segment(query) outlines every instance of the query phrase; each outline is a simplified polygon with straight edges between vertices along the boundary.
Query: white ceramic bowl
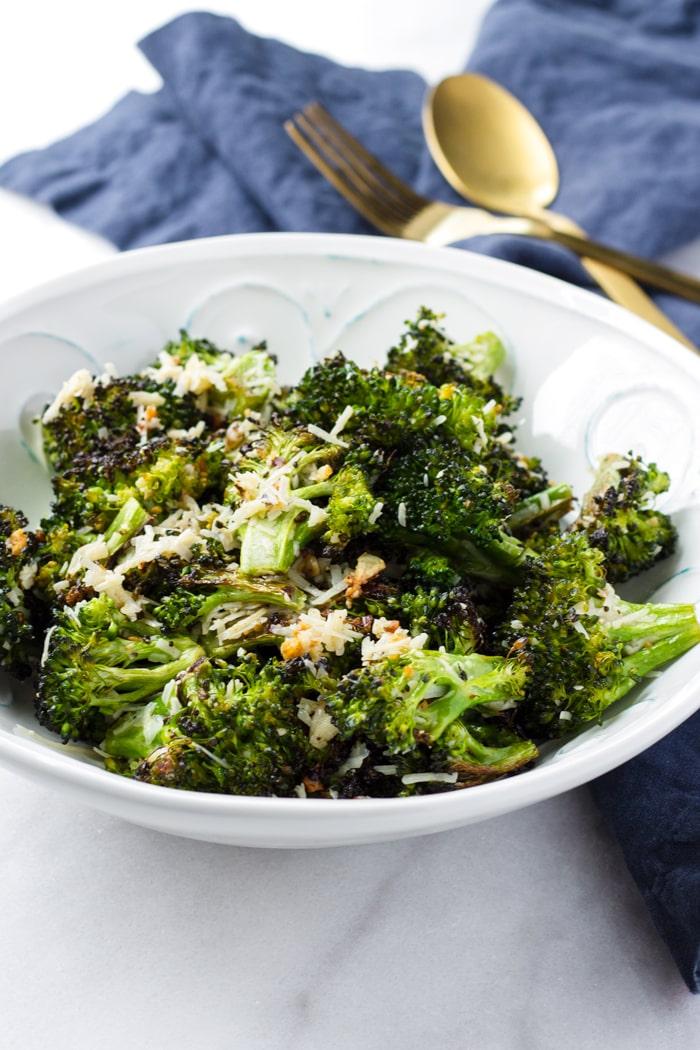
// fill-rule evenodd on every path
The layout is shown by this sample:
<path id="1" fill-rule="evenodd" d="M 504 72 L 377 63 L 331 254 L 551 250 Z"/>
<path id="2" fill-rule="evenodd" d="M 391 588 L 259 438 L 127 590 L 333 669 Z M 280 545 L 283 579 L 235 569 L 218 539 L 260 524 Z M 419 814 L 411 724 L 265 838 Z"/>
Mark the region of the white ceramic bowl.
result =
<path id="1" fill-rule="evenodd" d="M 338 349 L 365 365 L 381 358 L 422 304 L 445 314 L 445 327 L 454 339 L 465 339 L 488 328 L 497 330 L 510 350 L 506 381 L 524 399 L 518 446 L 542 458 L 552 478 L 570 481 L 581 494 L 599 453 L 632 449 L 673 475 L 664 509 L 673 512 L 682 539 L 677 554 L 637 584 L 659 601 L 696 601 L 700 596 L 700 511 L 698 503 L 700 360 L 677 343 L 603 298 L 516 266 L 462 251 L 375 238 L 267 234 L 217 238 L 128 253 L 25 294 L 0 309 L 0 358 L 4 386 L 0 406 L 0 499 L 38 517 L 47 507 L 49 489 L 44 471 L 32 455 L 32 418 L 72 371 L 85 365 L 98 373 L 110 361 L 122 372 L 142 367 L 182 326 L 227 348 L 252 346 L 264 338 L 279 359 L 283 379 L 295 379 L 310 362 Z M 10 680 L 0 680 L 0 760 L 7 767 L 77 801 L 151 828 L 198 839 L 242 845 L 296 848 L 364 843 L 436 832 L 515 810 L 586 782 L 645 749 L 688 717 L 700 705 L 700 646 L 631 694 L 597 726 L 564 744 L 548 748 L 535 767 L 512 778 L 451 793 L 391 800 L 337 800 L 248 798 L 195 794 L 138 783 L 110 774 L 53 739 L 35 725 L 30 699 Z"/>

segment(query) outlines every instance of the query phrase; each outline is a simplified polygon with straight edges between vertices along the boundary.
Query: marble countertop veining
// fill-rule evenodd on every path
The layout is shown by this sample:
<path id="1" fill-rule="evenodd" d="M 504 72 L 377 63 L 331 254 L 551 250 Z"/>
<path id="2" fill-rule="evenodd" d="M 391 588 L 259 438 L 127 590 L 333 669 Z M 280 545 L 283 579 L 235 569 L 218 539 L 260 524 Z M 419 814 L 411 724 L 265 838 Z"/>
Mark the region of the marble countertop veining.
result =
<path id="1" fill-rule="evenodd" d="M 654 927 L 618 849 L 585 787 L 513 814 L 439 835 L 370 846 L 301 851 L 262 850 L 219 846 L 160 834 L 79 806 L 0 768 L 0 876 L 5 898 L 0 914 L 0 1044 L 4 1050 L 119 1050 L 134 1045 L 156 1050 L 395 1050 L 608 1050 L 700 1050 L 700 997 L 690 996 Z M 14 100 L 3 116 L 0 160 L 68 133 L 101 113 L 130 88 L 154 88 L 152 75 L 133 45 L 143 34 L 191 6 L 170 0 L 126 0 L 108 12 L 84 0 L 63 0 L 43 11 L 43 31 L 37 34 L 35 5 L 12 5 L 0 13 L 0 32 L 6 44 L 0 75 L 2 98 Z M 419 0 L 405 0 L 399 22 L 393 3 L 359 0 L 337 17 L 322 0 L 221 1 L 206 8 L 237 17 L 250 29 L 355 65 L 414 67 L 431 81 L 455 71 L 467 57 L 489 0 L 433 0 L 429 24 Z M 0 191 L 2 297 L 107 255 L 111 247 L 66 225 L 40 207 Z M 698 272 L 700 248 L 692 245 L 675 263 Z"/>

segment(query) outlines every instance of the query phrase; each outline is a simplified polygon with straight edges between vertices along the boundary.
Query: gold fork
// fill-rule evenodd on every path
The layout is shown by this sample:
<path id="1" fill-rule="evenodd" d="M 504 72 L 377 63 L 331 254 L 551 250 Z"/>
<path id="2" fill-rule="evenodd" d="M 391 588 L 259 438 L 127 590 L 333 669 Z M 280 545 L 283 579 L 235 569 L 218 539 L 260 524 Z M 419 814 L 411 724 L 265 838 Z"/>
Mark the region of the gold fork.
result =
<path id="1" fill-rule="evenodd" d="M 475 207 L 458 206 L 426 198 L 409 187 L 367 150 L 318 103 L 312 102 L 284 124 L 285 129 L 294 142 L 326 178 L 370 223 L 387 235 L 444 246 L 478 235 L 501 233 L 534 237 L 559 243 L 580 255 L 610 264 L 600 268 L 599 283 L 609 296 L 698 353 L 697 349 L 627 274 L 632 274 L 647 283 L 700 303 L 700 280 L 580 236 L 552 228 L 532 218 L 499 216 Z"/>

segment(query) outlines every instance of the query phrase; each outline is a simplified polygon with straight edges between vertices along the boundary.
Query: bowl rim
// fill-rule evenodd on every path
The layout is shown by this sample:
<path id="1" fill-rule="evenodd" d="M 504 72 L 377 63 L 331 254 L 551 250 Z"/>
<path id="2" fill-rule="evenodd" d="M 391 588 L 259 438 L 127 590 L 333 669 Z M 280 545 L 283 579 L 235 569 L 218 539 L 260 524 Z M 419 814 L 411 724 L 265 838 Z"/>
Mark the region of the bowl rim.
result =
<path id="1" fill-rule="evenodd" d="M 670 703 L 627 726 L 623 737 L 604 738 L 549 765 L 535 767 L 515 776 L 477 786 L 468 790 L 402 798 L 374 799 L 328 799 L 236 796 L 182 791 L 136 782 L 36 743 L 26 736 L 0 729 L 0 760 L 7 769 L 73 787 L 96 800 L 126 803 L 132 810 L 143 805 L 173 814 L 208 814 L 217 819 L 233 812 L 242 818 L 274 815 L 290 820 L 290 832 L 308 817 L 316 822 L 322 813 L 321 832 L 332 822 L 343 822 L 349 812 L 376 825 L 398 815 L 420 814 L 419 829 L 407 833 L 421 834 L 512 811 L 580 786 L 623 763 L 675 729 L 700 706 L 700 680 L 694 688 L 692 680 L 678 689 Z M 700 360 L 668 335 L 596 293 L 514 263 L 459 248 L 439 248 L 418 243 L 367 235 L 303 233 L 252 233 L 219 236 L 132 249 L 52 279 L 0 303 L 0 327 L 39 304 L 130 274 L 137 275 L 159 267 L 176 268 L 200 261 L 225 258 L 232 253 L 273 258 L 282 252 L 296 255 L 330 253 L 340 258 L 418 264 L 434 271 L 461 272 L 598 321 L 642 343 L 700 381 Z"/>

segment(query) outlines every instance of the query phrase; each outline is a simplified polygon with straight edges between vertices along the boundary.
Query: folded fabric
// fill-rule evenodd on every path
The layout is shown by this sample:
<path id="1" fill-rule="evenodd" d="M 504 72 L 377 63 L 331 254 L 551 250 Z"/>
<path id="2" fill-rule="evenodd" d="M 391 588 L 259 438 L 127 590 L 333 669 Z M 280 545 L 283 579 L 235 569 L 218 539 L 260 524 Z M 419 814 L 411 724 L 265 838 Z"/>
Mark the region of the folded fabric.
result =
<path id="1" fill-rule="evenodd" d="M 0 168 L 0 185 L 51 205 L 63 218 L 105 236 L 120 249 L 225 233 L 274 230 L 374 232 L 317 173 L 282 131 L 283 121 L 316 98 L 418 191 L 458 201 L 431 161 L 422 134 L 420 112 L 426 86 L 421 77 L 407 69 L 377 72 L 347 67 L 246 32 L 235 20 L 205 13 L 185 14 L 146 38 L 140 46 L 162 78 L 163 88 L 153 95 L 131 93 L 99 121 L 50 147 L 18 156 Z M 700 3 L 674 0 L 500 0 L 489 10 L 467 67 L 498 80 L 519 96 L 540 121 L 554 144 L 563 177 L 557 208 L 575 219 L 594 236 L 653 258 L 700 236 L 700 106 Z M 592 784 L 592 791 L 616 836 L 654 919 L 691 991 L 700 989 L 700 713 L 652 749 Z M 467 246 L 585 284 L 585 273 L 572 255 L 529 238 L 481 238 L 470 240 Z M 696 342 L 700 342 L 700 307 L 661 295 L 657 301 Z"/>

